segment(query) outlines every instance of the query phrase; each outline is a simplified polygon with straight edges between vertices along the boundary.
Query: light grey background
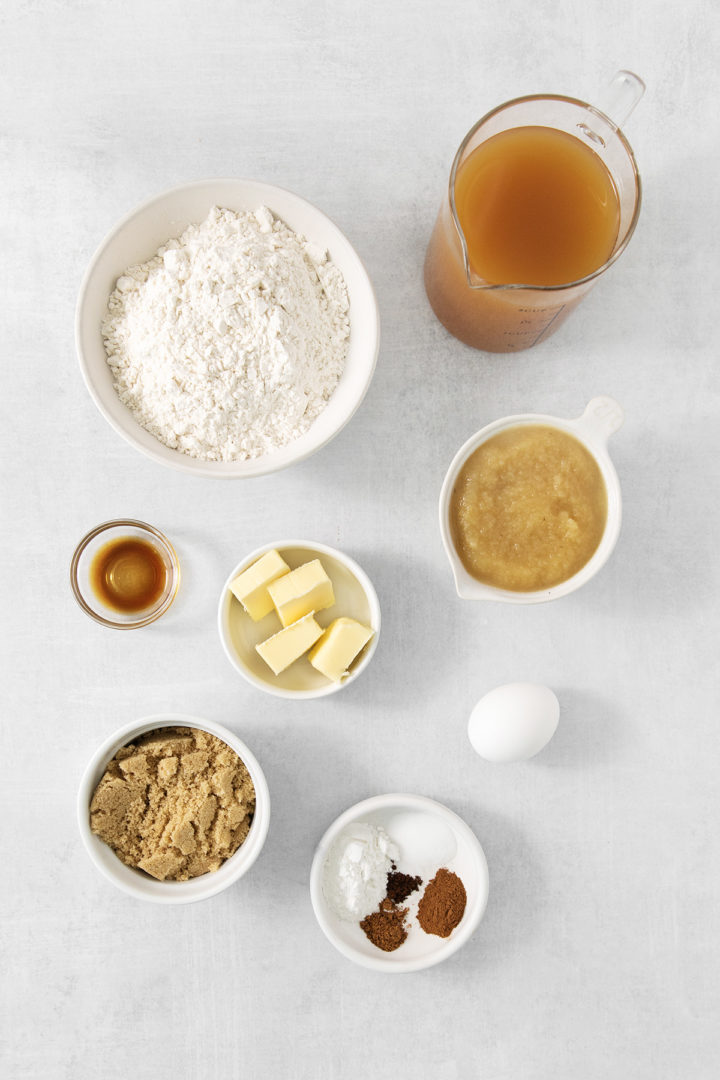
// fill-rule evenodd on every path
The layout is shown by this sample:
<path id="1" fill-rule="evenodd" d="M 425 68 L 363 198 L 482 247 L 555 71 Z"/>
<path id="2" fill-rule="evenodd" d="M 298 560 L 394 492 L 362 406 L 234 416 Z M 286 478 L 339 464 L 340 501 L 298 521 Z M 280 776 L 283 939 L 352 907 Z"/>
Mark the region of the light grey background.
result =
<path id="1" fill-rule="evenodd" d="M 718 715 L 716 694 L 718 482 L 717 308 L 719 25 L 713 0 L 546 2 L 222 2 L 10 0 L 0 14 L 2 78 L 3 588 L 3 970 L 2 1065 L 7 1078 L 247 1077 L 500 1080 L 708 1079 L 717 1076 L 720 1047 L 718 952 Z M 304 195 L 335 219 L 364 259 L 379 296 L 384 338 L 375 380 L 354 421 L 317 456 L 281 474 L 248 482 L 211 482 L 167 471 L 136 454 L 107 427 L 83 387 L 73 348 L 73 306 L 84 267 L 106 231 L 138 202 L 184 180 L 233 175 L 268 180 Z M 421 283 L 422 255 L 456 146 L 478 116 L 510 96 L 552 90 L 591 99 L 621 66 L 642 74 L 649 91 L 626 127 L 644 178 L 645 198 L 639 228 L 625 255 L 554 338 L 530 352 L 505 359 L 471 351 L 448 336 L 429 311 Z M 554 604 L 528 608 L 464 603 L 455 597 L 436 525 L 436 500 L 445 469 L 462 440 L 493 418 L 524 410 L 574 416 L 600 392 L 619 399 L 627 422 L 610 444 L 624 491 L 625 525 L 614 557 L 591 585 Z M 131 901 L 96 874 L 79 842 L 73 802 L 82 770 L 97 744 L 126 721 L 164 709 L 194 713 L 229 725 L 253 748 L 266 772 L 274 804 L 268 843 L 251 873 L 227 893 L 200 905 L 171 910 Z M 394 980 L 355 967 L 334 951 L 315 924 L 306 884 L 314 845 L 332 819 L 354 801 L 391 789 L 435 796 L 465 817 L 485 846 L 491 874 L 490 907 L 474 939 L 443 967 Z M 360 562 L 377 585 L 384 628 L 372 666 L 349 691 L 313 705 L 273 700 L 242 683 L 221 653 L 214 626 L 218 591 L 231 566 L 255 546 L 290 534 L 340 546 Z M 166 531 L 180 550 L 185 583 L 170 617 L 141 633 L 104 632 L 76 608 L 66 580 L 74 544 L 93 524 L 124 514 L 147 519 Z M 558 734 L 542 756 L 527 764 L 494 768 L 472 754 L 465 723 L 476 698 L 498 683 L 535 679 L 556 688 L 563 709 Z"/>

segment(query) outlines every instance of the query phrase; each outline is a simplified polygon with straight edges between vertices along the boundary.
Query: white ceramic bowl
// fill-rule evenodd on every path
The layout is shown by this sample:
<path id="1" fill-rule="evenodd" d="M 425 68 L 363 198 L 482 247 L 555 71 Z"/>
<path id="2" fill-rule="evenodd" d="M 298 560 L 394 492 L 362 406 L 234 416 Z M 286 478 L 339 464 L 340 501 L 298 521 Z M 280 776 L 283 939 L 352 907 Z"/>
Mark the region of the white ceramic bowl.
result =
<path id="1" fill-rule="evenodd" d="M 448 470 L 441 491 L 439 503 L 440 530 L 444 547 L 451 566 L 458 595 L 463 599 L 478 600 L 495 600 L 518 604 L 547 602 L 569 594 L 588 582 L 603 566 L 614 549 L 621 527 L 621 491 L 618 477 L 607 450 L 607 439 L 623 424 L 624 414 L 617 402 L 608 397 L 596 397 L 589 402 L 581 417 L 571 420 L 540 414 L 521 414 L 500 419 L 488 425 L 469 438 L 456 454 Z M 607 518 L 604 532 L 599 545 L 591 558 L 576 574 L 552 588 L 530 592 L 510 591 L 482 583 L 471 576 L 462 564 L 453 543 L 449 515 L 452 491 L 459 472 L 470 455 L 484 442 L 501 431 L 516 426 L 533 424 L 553 426 L 572 435 L 584 445 L 595 459 L 601 471 L 607 491 Z"/>
<path id="2" fill-rule="evenodd" d="M 266 839 L 270 817 L 270 798 L 265 777 L 256 759 L 245 744 L 229 730 L 218 724 L 183 714 L 160 714 L 127 724 L 112 735 L 98 748 L 87 767 L 79 788 L 77 804 L 78 823 L 83 842 L 93 863 L 104 876 L 121 890 L 135 898 L 168 905 L 189 903 L 209 898 L 224 890 L 244 875 L 257 859 Z M 255 787 L 256 799 L 255 815 L 246 839 L 237 851 L 216 871 L 182 882 L 156 880 L 142 871 L 126 866 L 105 843 L 90 830 L 89 807 L 95 790 L 108 764 L 119 749 L 147 732 L 160 728 L 176 726 L 196 728 L 214 735 L 233 749 L 245 764 Z"/>
<path id="3" fill-rule="evenodd" d="M 260 547 L 248 555 L 230 573 L 221 592 L 218 611 L 218 629 L 224 650 L 232 665 L 249 682 L 260 689 L 280 697 L 302 699 L 322 697 L 337 692 L 356 680 L 369 664 L 376 649 L 381 623 L 380 607 L 376 592 L 369 578 L 357 563 L 342 552 L 322 544 L 300 540 L 283 540 Z M 253 622 L 229 589 L 230 582 L 272 548 L 277 549 L 292 569 L 318 557 L 332 582 L 336 601 L 333 606 L 314 615 L 323 628 L 339 616 L 349 616 L 372 628 L 375 634 L 351 664 L 348 677 L 340 682 L 331 682 L 315 669 L 304 655 L 276 677 L 254 647 L 282 628 L 274 611 L 258 622 Z"/>
<path id="4" fill-rule="evenodd" d="M 252 477 L 275 471 L 308 457 L 332 439 L 350 419 L 362 401 L 371 381 L 379 348 L 379 313 L 373 288 L 363 264 L 345 236 L 319 209 L 289 191 L 265 183 L 239 179 L 214 179 L 185 184 L 146 201 L 122 220 L 101 243 L 87 270 L 81 288 L 76 311 L 76 343 L 82 375 L 93 400 L 109 424 L 132 446 L 157 462 L 192 474 L 219 477 Z M 101 334 L 101 321 L 117 278 L 130 266 L 150 259 L 167 239 L 179 236 L 189 224 L 202 222 L 214 205 L 238 211 L 255 209 L 264 203 L 294 230 L 325 249 L 344 276 L 350 300 L 350 343 L 345 369 L 327 406 L 303 436 L 275 452 L 253 460 L 232 462 L 201 461 L 165 446 L 140 426 L 116 394 Z"/>
<path id="5" fill-rule="evenodd" d="M 489 889 L 489 879 L 486 858 L 478 839 L 466 823 L 448 808 L 426 797 L 409 794 L 388 794 L 369 798 L 349 808 L 333 823 L 320 840 L 313 859 L 310 878 L 311 901 L 318 922 L 324 934 L 342 955 L 366 968 L 397 974 L 428 968 L 448 958 L 465 944 L 475 932 L 485 912 Z M 412 865 L 404 862 L 401 848 L 398 870 L 423 877 L 423 885 L 401 905 L 409 907 L 408 917 L 410 928 L 406 941 L 394 952 L 384 952 L 371 943 L 357 923 L 341 920 L 329 905 L 323 891 L 323 875 L 326 859 L 335 840 L 345 827 L 358 822 L 366 822 L 383 828 L 393 840 L 393 822 L 406 826 L 415 815 L 420 826 L 427 819 L 435 830 L 446 831 L 455 842 L 455 852 L 452 858 L 434 864 L 431 851 L 426 852 L 426 862 L 416 858 Z M 448 938 L 425 933 L 418 924 L 414 914 L 419 900 L 429 880 L 441 866 L 456 873 L 465 885 L 467 904 L 462 920 Z"/>

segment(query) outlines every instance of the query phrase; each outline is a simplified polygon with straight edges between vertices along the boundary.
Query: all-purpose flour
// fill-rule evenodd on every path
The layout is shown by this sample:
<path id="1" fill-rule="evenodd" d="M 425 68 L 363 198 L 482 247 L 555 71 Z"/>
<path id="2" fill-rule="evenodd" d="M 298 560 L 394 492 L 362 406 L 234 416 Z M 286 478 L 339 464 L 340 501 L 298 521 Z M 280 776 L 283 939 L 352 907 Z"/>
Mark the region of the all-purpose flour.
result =
<path id="1" fill-rule="evenodd" d="M 383 828 L 363 822 L 357 822 L 344 829 L 334 842 L 328 854 L 324 868 L 322 886 L 325 897 L 332 909 L 339 918 L 349 921 L 358 921 L 364 918 L 376 908 L 387 893 L 387 877 L 394 862 L 398 857 L 398 849 Z"/>
<path id="2" fill-rule="evenodd" d="M 165 444 L 198 459 L 226 461 L 255 458 L 282 447 L 302 435 L 326 405 L 343 370 L 349 342 L 348 296 L 343 277 L 324 251 L 295 233 L 263 206 L 253 213 L 214 208 L 202 224 L 190 226 L 177 240 L 169 240 L 149 262 L 129 268 L 118 280 L 101 327 L 117 393 L 143 427 Z"/>

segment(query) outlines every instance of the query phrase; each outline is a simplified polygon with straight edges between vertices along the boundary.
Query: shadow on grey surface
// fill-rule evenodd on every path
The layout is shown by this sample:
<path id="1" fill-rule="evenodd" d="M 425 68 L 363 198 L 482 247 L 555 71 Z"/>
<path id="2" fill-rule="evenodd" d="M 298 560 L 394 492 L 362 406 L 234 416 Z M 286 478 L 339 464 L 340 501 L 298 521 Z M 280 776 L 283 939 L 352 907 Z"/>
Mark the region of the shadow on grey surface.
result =
<path id="1" fill-rule="evenodd" d="M 417 588 L 423 588 L 422 604 L 430 611 L 443 612 L 455 594 L 448 566 L 441 561 L 441 551 L 431 563 L 427 558 L 421 559 L 408 549 L 396 555 L 386 549 L 353 553 L 375 584 L 381 607 L 382 625 L 377 651 L 371 665 L 362 677 L 366 683 L 365 690 L 370 703 L 391 711 L 414 709 L 438 695 L 445 696 L 442 671 L 437 663 L 428 662 L 428 646 L 433 640 L 433 629 L 423 620 L 417 620 Z"/>
<path id="2" fill-rule="evenodd" d="M 623 745 L 627 740 L 627 724 L 623 722 L 621 710 L 613 700 L 582 689 L 561 686 L 554 688 L 560 704 L 560 718 L 556 732 L 549 743 L 526 767 L 535 766 L 546 768 L 589 768 L 618 761 L 622 756 Z"/>
<path id="3" fill-rule="evenodd" d="M 373 793 L 375 788 L 370 769 L 362 754 L 356 753 L 346 724 L 330 725 L 323 714 L 315 722 L 306 715 L 261 734 L 255 731 L 252 747 L 260 760 L 268 783 L 272 807 L 269 833 L 257 867 L 258 884 L 274 890 L 279 880 L 287 886 L 282 897 L 276 897 L 275 904 L 291 906 L 297 903 L 297 892 L 292 888 L 299 885 L 304 892 L 308 888 L 311 863 L 317 843 L 336 817 L 351 805 Z"/>
<path id="4" fill-rule="evenodd" d="M 163 528 L 177 553 L 180 569 L 180 583 L 176 597 L 171 608 L 158 626 L 179 636 L 197 633 L 198 619 L 213 621 L 223 581 L 233 566 L 226 566 L 220 545 L 215 542 L 212 533 L 204 533 L 192 527 L 183 526 L 178 518 L 176 523 Z M 213 584 L 209 590 L 205 583 L 208 578 Z"/>
<path id="5" fill-rule="evenodd" d="M 417 974 L 430 978 L 441 969 L 454 977 L 461 970 L 472 971 L 479 981 L 505 964 L 509 956 L 530 947 L 533 941 L 541 935 L 538 923 L 542 916 L 545 879 L 537 857 L 522 830 L 508 817 L 482 807 L 471 807 L 446 800 L 448 806 L 466 820 L 477 836 L 485 852 L 489 870 L 489 897 L 485 915 L 473 937 L 459 952 L 437 968 Z"/>
<path id="6" fill-rule="evenodd" d="M 671 430 L 660 435 L 652 418 L 626 416 L 627 432 L 622 428 L 609 448 L 619 474 L 623 500 L 623 523 L 616 549 L 596 580 L 578 594 L 584 603 L 591 603 L 600 611 L 612 611 L 620 623 L 627 608 L 653 619 L 694 612 L 707 597 L 709 580 L 708 568 L 715 565 L 716 539 L 707 525 L 709 492 L 717 487 L 717 459 L 708 455 L 703 461 L 695 458 L 696 448 L 716 443 L 716 433 L 710 419 L 694 418 L 692 439 L 673 438 Z M 668 428 L 667 419 L 662 417 L 663 428 Z M 704 426 L 707 430 L 702 436 L 698 431 Z"/>

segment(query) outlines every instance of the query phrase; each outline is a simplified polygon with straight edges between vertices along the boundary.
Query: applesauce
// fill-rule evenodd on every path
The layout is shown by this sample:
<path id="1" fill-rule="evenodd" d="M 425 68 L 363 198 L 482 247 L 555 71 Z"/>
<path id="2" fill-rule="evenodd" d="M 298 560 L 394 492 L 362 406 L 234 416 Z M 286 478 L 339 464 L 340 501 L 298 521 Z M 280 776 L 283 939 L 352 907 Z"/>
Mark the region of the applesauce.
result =
<path id="1" fill-rule="evenodd" d="M 465 461 L 452 488 L 449 513 L 451 534 L 458 554 L 469 575 L 486 584 L 511 591 L 530 592 L 551 588 L 571 578 L 587 563 L 597 549 L 605 528 L 607 513 L 607 493 L 601 470 L 592 454 L 573 435 L 549 425 L 527 424 L 505 429 L 482 443 Z"/>

